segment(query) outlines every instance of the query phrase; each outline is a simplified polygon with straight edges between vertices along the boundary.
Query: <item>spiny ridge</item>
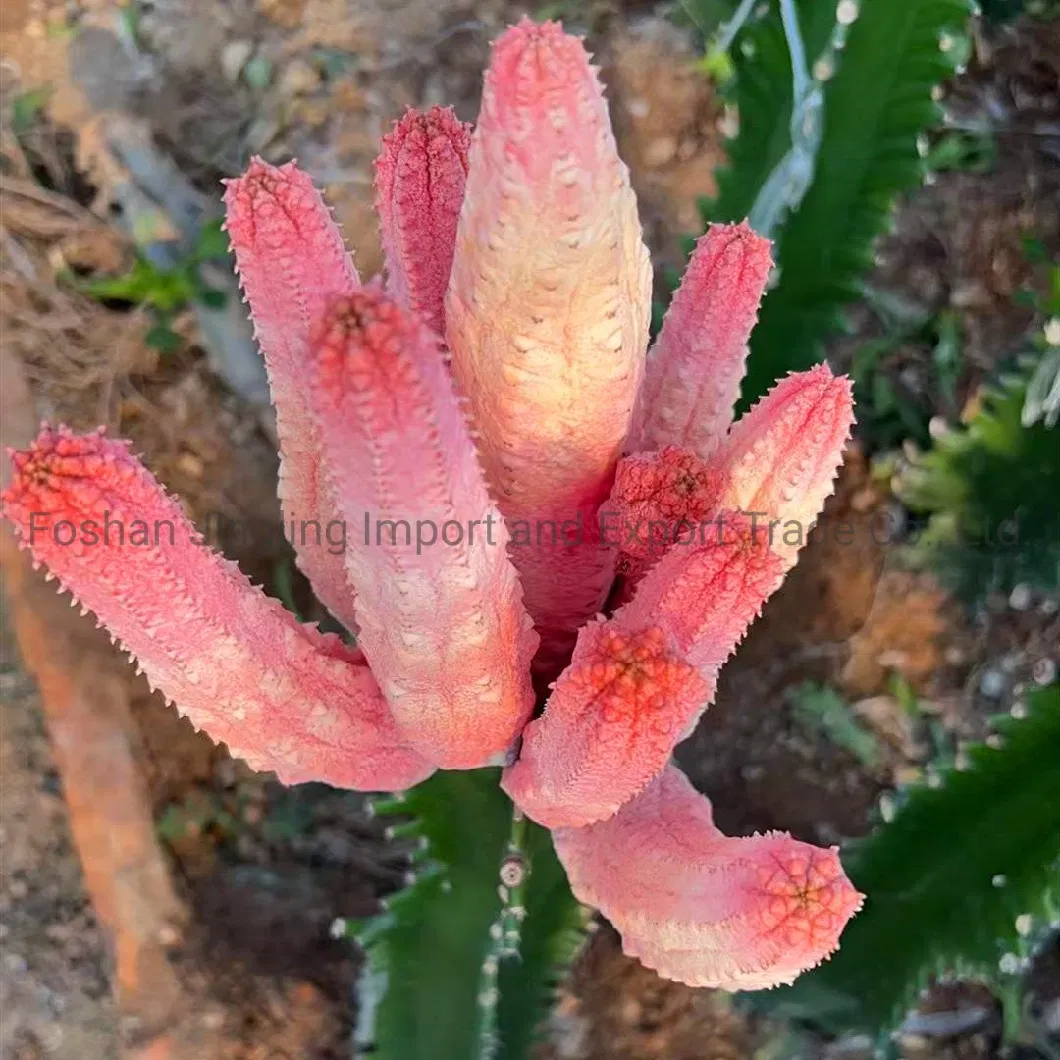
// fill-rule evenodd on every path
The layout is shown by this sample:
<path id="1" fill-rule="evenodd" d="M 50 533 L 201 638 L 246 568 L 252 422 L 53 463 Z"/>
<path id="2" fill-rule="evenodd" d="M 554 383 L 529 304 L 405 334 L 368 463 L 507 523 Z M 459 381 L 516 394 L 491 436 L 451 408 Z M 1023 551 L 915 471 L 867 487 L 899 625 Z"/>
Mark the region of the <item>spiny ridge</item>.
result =
<path id="1" fill-rule="evenodd" d="M 729 428 L 744 371 L 748 343 L 772 264 L 769 241 L 759 236 L 745 223 L 734 225 L 713 224 L 698 242 L 668 310 L 658 338 L 650 351 L 629 449 L 655 450 L 675 443 L 703 457 L 710 457 L 722 443 Z"/>
<path id="2" fill-rule="evenodd" d="M 287 533 L 297 526 L 334 526 L 338 515 L 321 481 L 320 469 L 325 458 L 309 409 L 305 381 L 308 365 L 310 327 L 331 297 L 356 290 L 360 283 L 335 222 L 309 177 L 292 162 L 277 168 L 255 157 L 243 176 L 227 182 L 225 194 L 226 224 L 243 289 L 266 365 L 276 417 L 281 461 L 279 491 Z M 348 628 L 356 630 L 355 600 L 346 578 L 342 557 L 311 533 L 293 533 L 291 541 L 300 569 L 307 575 L 319 599 Z"/>
<path id="3" fill-rule="evenodd" d="M 663 768 L 677 740 L 713 694 L 713 688 L 684 657 L 661 626 L 649 625 L 632 629 L 611 622 L 595 622 L 582 629 L 571 665 L 559 677 L 543 714 L 526 728 L 519 761 L 504 772 L 503 787 L 529 817 L 548 827 L 577 826 L 607 818 L 632 797 Z"/>
<path id="4" fill-rule="evenodd" d="M 827 365 L 821 364 L 807 371 L 789 374 L 735 424 L 719 455 L 727 473 L 722 505 L 779 521 L 779 531 L 773 535 L 772 545 L 790 568 L 832 489 L 854 421 L 852 387 L 848 377 L 835 377 Z"/>
<path id="5" fill-rule="evenodd" d="M 770 548 L 767 527 L 756 526 L 752 519 L 737 512 L 720 512 L 699 539 L 676 545 L 643 577 L 631 601 L 618 610 L 613 619 L 618 625 L 635 627 L 650 618 L 667 630 L 686 657 L 709 679 L 714 679 L 766 602 L 782 583 L 785 569 L 782 559 Z"/>
<path id="6" fill-rule="evenodd" d="M 400 736 L 368 667 L 348 656 L 341 642 L 300 626 L 290 614 L 247 581 L 236 568 L 208 550 L 181 510 L 122 443 L 109 440 L 101 431 L 85 435 L 44 427 L 31 448 L 13 457 L 16 475 L 3 497 L 4 511 L 35 558 L 45 563 L 81 605 L 92 610 L 140 664 L 151 683 L 179 705 L 195 724 L 230 746 L 256 768 L 273 770 L 288 784 L 313 779 L 364 790 L 401 789 L 426 777 L 432 769 Z"/>
<path id="7" fill-rule="evenodd" d="M 507 535 L 502 518 L 492 502 L 436 336 L 416 314 L 374 285 L 332 301 L 313 332 L 315 369 L 309 384 L 316 420 L 328 454 L 327 484 L 351 532 L 344 551 L 347 574 L 361 601 L 359 641 L 408 740 L 443 768 L 475 768 L 508 751 L 533 708 L 528 666 L 538 643 L 524 608 L 518 579 L 506 553 Z"/>
<path id="8" fill-rule="evenodd" d="M 440 336 L 445 336 L 444 298 L 449 279 L 455 246 L 457 224 L 464 195 L 470 143 L 470 126 L 458 120 L 451 109 L 436 106 L 423 113 L 409 109 L 384 139 L 376 167 L 376 204 L 387 265 L 388 287 L 397 299 L 414 311 Z"/>

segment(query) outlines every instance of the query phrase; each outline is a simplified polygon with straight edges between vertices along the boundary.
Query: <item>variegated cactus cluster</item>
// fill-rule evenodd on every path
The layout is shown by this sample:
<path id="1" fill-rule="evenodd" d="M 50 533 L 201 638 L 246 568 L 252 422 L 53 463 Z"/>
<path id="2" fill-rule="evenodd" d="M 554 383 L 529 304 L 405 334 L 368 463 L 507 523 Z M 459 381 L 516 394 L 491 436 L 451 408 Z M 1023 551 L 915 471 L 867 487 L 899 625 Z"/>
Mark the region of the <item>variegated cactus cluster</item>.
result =
<path id="1" fill-rule="evenodd" d="M 850 385 L 823 367 L 788 377 L 739 422 L 731 423 L 750 335 L 770 267 L 768 244 L 745 226 L 714 226 L 699 243 L 658 338 L 649 351 L 650 269 L 626 169 L 618 156 L 600 83 L 581 43 L 554 24 L 521 23 L 496 41 L 474 133 L 445 109 L 407 113 L 383 143 L 376 186 L 388 282 L 362 285 L 319 193 L 293 163 L 277 168 L 258 160 L 226 189 L 227 226 L 272 386 L 282 457 L 280 496 L 299 562 L 323 604 L 357 636 L 358 649 L 300 623 L 206 546 L 175 503 L 120 442 L 45 426 L 31 449 L 17 454 L 4 509 L 37 559 L 133 653 L 153 684 L 231 752 L 291 783 L 313 780 L 364 790 L 402 790 L 440 769 L 506 764 L 502 784 L 522 813 L 550 828 L 576 896 L 602 911 L 622 933 L 626 950 L 663 975 L 692 984 L 751 990 L 787 981 L 831 952 L 860 901 L 835 855 L 778 833 L 730 839 L 713 826 L 710 806 L 671 762 L 672 752 L 713 698 L 718 672 L 785 573 L 831 488 L 853 419 Z M 332 549 L 311 528 L 346 526 L 344 548 Z M 149 544 L 131 540 L 135 522 L 154 529 Z M 444 531 L 425 547 L 422 526 Z M 111 535 L 83 531 L 110 521 Z M 362 533 L 388 520 L 389 532 Z"/>

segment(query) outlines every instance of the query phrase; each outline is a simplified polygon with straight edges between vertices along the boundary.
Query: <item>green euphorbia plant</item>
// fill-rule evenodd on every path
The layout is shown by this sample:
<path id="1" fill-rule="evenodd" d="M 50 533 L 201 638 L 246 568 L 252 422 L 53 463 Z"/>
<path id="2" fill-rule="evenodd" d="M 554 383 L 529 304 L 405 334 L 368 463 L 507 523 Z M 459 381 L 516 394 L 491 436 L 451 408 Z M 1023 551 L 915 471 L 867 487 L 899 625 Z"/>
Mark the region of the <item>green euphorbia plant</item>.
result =
<path id="1" fill-rule="evenodd" d="M 621 932 L 625 949 L 662 975 L 697 985 L 753 990 L 788 981 L 829 954 L 861 901 L 835 855 L 777 832 L 733 839 L 714 826 L 710 807 L 670 759 L 713 696 L 719 670 L 790 566 L 831 487 L 853 419 L 850 385 L 822 367 L 788 377 L 740 421 L 732 423 L 749 337 L 770 267 L 769 245 L 746 225 L 714 226 L 700 242 L 654 347 L 648 352 L 651 272 L 626 169 L 618 157 L 600 84 L 581 43 L 556 25 L 521 22 L 495 43 L 475 133 L 444 109 L 408 113 L 384 141 L 376 180 L 388 282 L 362 285 L 319 193 L 292 163 L 277 169 L 257 159 L 226 191 L 227 227 L 270 377 L 281 449 L 280 499 L 299 563 L 323 603 L 357 637 L 357 648 L 300 623 L 204 545 L 179 508 L 121 442 L 47 426 L 16 464 L 4 510 L 38 560 L 124 644 L 158 689 L 235 754 L 291 783 L 315 780 L 366 791 L 403 791 L 442 771 L 504 766 L 500 784 L 515 808 L 505 859 L 439 880 L 435 901 L 462 886 L 490 902 L 500 870 L 507 910 L 490 935 L 517 939 L 533 845 L 548 833 L 576 898 L 601 911 Z M 490 948 L 483 967 L 502 989 L 511 946 Z M 437 945 L 460 949 L 460 919 L 449 917 Z M 481 798 L 478 784 L 437 784 L 424 790 Z M 523 841 L 522 815 L 536 822 L 533 843 Z M 443 808 L 450 825 L 465 811 L 459 803 Z"/>

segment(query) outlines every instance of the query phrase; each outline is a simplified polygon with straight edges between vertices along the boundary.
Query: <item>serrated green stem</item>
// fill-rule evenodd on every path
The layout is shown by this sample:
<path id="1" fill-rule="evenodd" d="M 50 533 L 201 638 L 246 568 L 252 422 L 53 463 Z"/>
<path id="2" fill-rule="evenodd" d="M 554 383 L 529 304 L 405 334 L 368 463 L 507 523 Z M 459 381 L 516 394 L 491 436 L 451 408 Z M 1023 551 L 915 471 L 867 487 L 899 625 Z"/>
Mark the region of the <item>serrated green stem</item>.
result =
<path id="1" fill-rule="evenodd" d="M 733 15 L 718 31 L 717 36 L 711 48 L 715 52 L 728 52 L 738 34 L 750 16 L 758 0 L 742 0 Z"/>
<path id="2" fill-rule="evenodd" d="M 807 64 L 806 55 L 793 0 L 780 0 L 780 13 L 792 67 L 792 97 L 796 102 L 796 111 L 799 101 L 805 98 L 811 87 L 811 80 Z"/>
<path id="3" fill-rule="evenodd" d="M 400 792 L 390 796 L 374 798 L 367 803 L 370 816 L 387 815 L 406 812 L 407 796 Z"/>
<path id="4" fill-rule="evenodd" d="M 510 831 L 498 872 L 500 882 L 498 889 L 502 904 L 498 917 L 490 929 L 490 946 L 483 964 L 478 1001 L 481 1025 L 479 1060 L 493 1060 L 499 1045 L 497 1033 L 498 1004 L 500 1000 L 499 979 L 501 962 L 519 957 L 522 923 L 526 916 L 525 898 L 527 881 L 530 874 L 530 858 L 526 846 L 527 825 L 525 816 L 512 804 Z"/>
<path id="5" fill-rule="evenodd" d="M 500 921 L 504 935 L 504 944 L 512 956 L 518 951 L 522 922 L 526 914 L 525 894 L 527 882 L 531 869 L 530 859 L 525 844 L 527 830 L 526 817 L 513 805 L 511 827 L 505 855 L 500 869 L 501 883 L 501 894 L 503 905 Z"/>
<path id="6" fill-rule="evenodd" d="M 788 213 L 798 208 L 813 182 L 824 129 L 824 86 L 820 80 L 812 76 L 794 0 L 779 0 L 780 15 L 791 66 L 792 84 L 792 109 L 789 128 L 791 145 L 765 180 L 751 209 L 749 219 L 751 226 L 762 235 L 772 237 L 783 223 Z M 820 59 L 826 63 L 830 62 L 846 38 L 846 27 L 837 22 Z"/>
<path id="7" fill-rule="evenodd" d="M 813 182 L 817 155 L 823 135 L 824 94 L 822 84 L 810 76 L 805 49 L 793 0 L 780 0 L 780 12 L 792 70 L 792 110 L 790 124 L 791 145 L 769 175 L 756 198 L 749 217 L 750 225 L 763 236 L 771 237 L 789 211 L 797 208 Z"/>

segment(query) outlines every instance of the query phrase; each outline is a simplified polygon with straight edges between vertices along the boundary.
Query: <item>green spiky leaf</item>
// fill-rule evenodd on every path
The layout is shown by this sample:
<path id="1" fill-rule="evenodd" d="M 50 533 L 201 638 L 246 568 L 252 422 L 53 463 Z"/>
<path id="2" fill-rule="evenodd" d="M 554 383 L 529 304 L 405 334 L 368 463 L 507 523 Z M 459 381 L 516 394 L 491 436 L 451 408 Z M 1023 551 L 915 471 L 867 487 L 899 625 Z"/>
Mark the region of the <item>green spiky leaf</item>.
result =
<path id="1" fill-rule="evenodd" d="M 751 22 L 739 35 L 731 53 L 735 69 L 734 90 L 729 93 L 729 101 L 736 106 L 739 114 L 739 133 L 726 144 L 728 163 L 717 173 L 718 193 L 714 201 L 704 203 L 704 220 L 738 222 L 749 216 L 759 191 L 789 147 L 793 93 L 791 64 L 777 3 L 772 2 L 764 16 Z M 828 44 L 835 22 L 835 4 L 797 0 L 796 6 L 806 53 L 810 58 L 819 55 Z"/>
<path id="2" fill-rule="evenodd" d="M 571 894 L 547 832 L 527 821 L 521 828 L 521 847 L 530 871 L 521 889 L 522 913 L 512 918 L 520 936 L 518 948 L 502 933 L 504 908 L 499 892 L 499 870 L 511 837 L 512 805 L 498 787 L 498 769 L 439 773 L 410 792 L 405 800 L 376 804 L 381 813 L 409 815 L 410 820 L 392 830 L 420 845 L 413 864 L 414 883 L 388 900 L 385 910 L 357 930 L 366 958 L 360 988 L 359 1044 L 374 1047 L 373 1057 L 385 1060 L 523 1060 L 536 1037 L 558 979 L 573 958 L 584 936 L 586 915 Z"/>
<path id="3" fill-rule="evenodd" d="M 931 91 L 952 72 L 969 6 L 966 0 L 858 0 L 859 16 L 848 31 L 844 48 L 834 56 L 835 73 L 824 85 L 823 134 L 816 153 L 813 181 L 799 205 L 774 236 L 780 280 L 767 295 L 753 336 L 742 400 L 745 407 L 788 370 L 806 368 L 822 358 L 821 340 L 840 326 L 840 309 L 859 294 L 859 277 L 873 264 L 873 242 L 884 228 L 896 195 L 919 184 L 923 169 L 917 150 L 917 136 L 938 118 Z M 719 197 L 705 212 L 708 220 L 737 221 L 749 215 L 761 188 L 791 143 L 789 128 L 792 109 L 791 66 L 777 3 L 769 6 L 766 16 L 746 29 L 734 50 L 740 131 L 729 147 L 729 168 L 719 176 Z M 807 57 L 811 67 L 824 52 L 833 32 L 836 4 L 802 0 L 795 4 Z"/>
<path id="4" fill-rule="evenodd" d="M 928 524 L 909 551 L 914 564 L 932 567 L 949 586 L 971 600 L 995 589 L 1007 592 L 1023 581 L 1048 591 L 1060 589 L 1060 527 L 1055 498 L 1060 495 L 1060 427 L 1041 417 L 1027 427 L 1022 424 L 1030 371 L 1005 377 L 1000 386 L 987 392 L 968 427 L 943 435 L 919 463 L 904 475 L 899 485 L 902 499 L 913 508 L 931 514 Z"/>
<path id="5" fill-rule="evenodd" d="M 864 908 L 846 929 L 836 956 L 792 985 L 762 997 L 763 1003 L 777 1013 L 818 1022 L 836 1030 L 853 1027 L 877 1030 L 895 1026 L 932 974 L 962 974 L 996 981 L 1003 978 L 1007 957 L 1021 952 L 1028 927 L 1035 917 L 1051 921 L 1060 916 L 1060 798 L 1060 685 L 1053 685 L 1030 694 L 1024 716 L 997 719 L 995 738 L 968 751 L 966 768 L 944 771 L 939 785 L 905 789 L 893 819 L 845 850 L 843 862 L 855 885 L 868 896 Z"/>
<path id="6" fill-rule="evenodd" d="M 812 682 L 806 682 L 792 690 L 791 701 L 795 719 L 805 729 L 811 732 L 818 732 L 857 758 L 866 768 L 873 769 L 878 763 L 880 751 L 874 734 L 862 725 L 849 704 L 835 689 Z"/>

